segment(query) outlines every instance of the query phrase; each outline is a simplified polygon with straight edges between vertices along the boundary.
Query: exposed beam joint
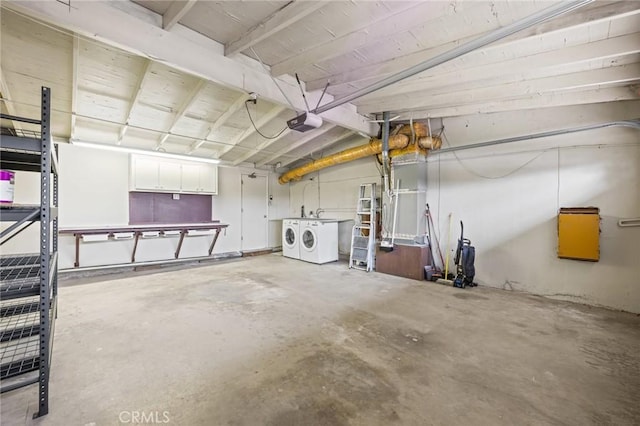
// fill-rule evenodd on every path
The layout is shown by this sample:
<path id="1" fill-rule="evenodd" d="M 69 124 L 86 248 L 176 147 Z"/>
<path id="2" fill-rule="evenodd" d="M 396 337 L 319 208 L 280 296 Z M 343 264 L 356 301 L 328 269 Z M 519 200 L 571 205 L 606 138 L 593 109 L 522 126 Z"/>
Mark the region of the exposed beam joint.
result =
<path id="1" fill-rule="evenodd" d="M 118 139 L 116 144 L 120 145 L 128 129 L 131 117 L 134 107 L 138 101 L 144 85 L 144 83 L 149 73 L 150 68 L 153 62 L 148 59 L 144 59 L 144 64 L 135 87 L 131 100 L 129 103 L 125 123 L 121 129 L 119 133 Z"/>
<path id="2" fill-rule="evenodd" d="M 158 142 L 156 149 L 160 148 L 166 141 L 175 129 L 176 126 L 180 120 L 184 117 L 186 113 L 193 104 L 197 101 L 199 96 L 203 92 L 207 85 L 207 81 L 200 79 L 192 91 L 190 91 L 185 100 L 182 104 L 180 108 L 176 111 L 174 118 L 170 126 L 168 131 L 163 134 Z"/>
<path id="3" fill-rule="evenodd" d="M 237 98 L 217 120 L 213 124 L 208 130 L 206 135 L 202 139 L 198 141 L 193 143 L 190 149 L 186 154 L 190 154 L 201 147 L 215 132 L 227 122 L 229 118 L 235 114 L 244 104 L 249 97 L 248 95 L 243 94 Z"/>
<path id="4" fill-rule="evenodd" d="M 294 0 L 264 20 L 237 39 L 225 45 L 225 55 L 228 56 L 241 52 L 259 43 L 323 7 L 325 3 L 321 1 L 308 2 L 308 1 Z"/>
<path id="5" fill-rule="evenodd" d="M 256 130 L 252 123 L 248 128 L 233 139 L 231 143 L 226 146 L 219 152 L 219 156 L 224 155 L 248 137 L 256 133 Z M 260 128 L 271 121 L 287 109 L 282 106 L 276 106 L 270 110 L 262 117 L 258 121 L 254 120 L 256 128 Z"/>
<path id="6" fill-rule="evenodd" d="M 257 163 L 256 166 L 260 167 L 273 161 L 281 157 L 291 151 L 296 149 L 301 146 L 317 138 L 336 127 L 335 125 L 325 125 L 320 128 L 307 133 L 300 139 L 294 143 L 280 150 L 269 157 Z"/>
<path id="7" fill-rule="evenodd" d="M 182 19 L 189 11 L 195 4 L 197 0 L 174 0 L 171 4 L 167 10 L 164 14 L 162 18 L 163 24 L 163 29 L 168 31 Z"/>

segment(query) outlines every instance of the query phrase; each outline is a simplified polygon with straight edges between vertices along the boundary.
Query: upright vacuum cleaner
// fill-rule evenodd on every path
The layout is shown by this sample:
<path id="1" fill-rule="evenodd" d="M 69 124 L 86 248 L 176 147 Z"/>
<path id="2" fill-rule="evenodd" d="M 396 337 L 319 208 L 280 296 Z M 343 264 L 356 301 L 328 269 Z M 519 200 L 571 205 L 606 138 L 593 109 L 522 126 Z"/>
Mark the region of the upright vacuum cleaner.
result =
<path id="1" fill-rule="evenodd" d="M 455 258 L 456 270 L 456 276 L 453 282 L 453 287 L 461 288 L 477 286 L 473 281 L 475 274 L 475 268 L 474 264 L 475 258 L 475 247 L 471 246 L 471 240 L 464 238 L 464 226 L 462 221 L 460 221 L 461 229 L 461 233 L 456 250 Z"/>

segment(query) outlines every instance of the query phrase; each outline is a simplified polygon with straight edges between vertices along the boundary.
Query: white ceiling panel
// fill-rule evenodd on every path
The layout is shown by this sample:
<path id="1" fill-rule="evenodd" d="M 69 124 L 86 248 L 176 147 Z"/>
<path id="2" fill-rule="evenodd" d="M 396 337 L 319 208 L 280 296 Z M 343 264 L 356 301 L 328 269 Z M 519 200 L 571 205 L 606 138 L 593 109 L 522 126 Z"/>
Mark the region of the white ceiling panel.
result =
<path id="1" fill-rule="evenodd" d="M 129 103 L 129 99 L 122 99 L 79 89 L 77 93 L 77 110 L 78 115 L 99 118 L 108 121 L 119 123 L 123 123 L 126 119 L 126 110 Z"/>
<path id="2" fill-rule="evenodd" d="M 82 117 L 78 117 L 76 121 L 75 138 L 82 141 L 110 144 L 115 144 L 117 141 L 117 137 L 120 126 L 110 123 L 104 121 L 92 120 Z"/>
<path id="3" fill-rule="evenodd" d="M 209 83 L 204 91 L 192 105 L 187 114 L 192 117 L 212 122 L 219 118 L 236 99 L 240 96 L 240 92 L 227 89 L 217 84 Z"/>
<path id="4" fill-rule="evenodd" d="M 244 33 L 270 15 L 286 5 L 289 1 L 199 1 L 193 7 L 183 18 L 180 23 L 193 30 L 209 37 L 221 43 L 226 43 L 238 38 Z"/>
<path id="5" fill-rule="evenodd" d="M 195 139 L 203 137 L 207 134 L 207 130 L 210 125 L 208 122 L 201 120 L 194 119 L 189 117 L 184 117 L 178 121 L 178 123 L 173 127 L 172 133 L 183 135 L 190 136 Z"/>
<path id="6" fill-rule="evenodd" d="M 140 97 L 140 102 L 156 106 L 165 110 L 173 112 L 177 111 L 184 101 L 189 92 L 194 88 L 200 79 L 175 70 L 155 62 L 149 71 L 149 75 L 144 84 L 143 90 Z"/>
<path id="7" fill-rule="evenodd" d="M 165 112 L 141 103 L 134 108 L 131 118 L 130 123 L 132 126 L 155 130 L 159 132 L 168 130 L 172 122 L 173 117 L 173 113 L 169 112 Z"/>
<path id="8" fill-rule="evenodd" d="M 107 46 L 102 44 L 80 39 L 79 44 L 78 77 L 78 88 L 86 91 L 126 100 L 130 98 L 139 78 L 139 73 L 144 64 L 144 59 Z"/>

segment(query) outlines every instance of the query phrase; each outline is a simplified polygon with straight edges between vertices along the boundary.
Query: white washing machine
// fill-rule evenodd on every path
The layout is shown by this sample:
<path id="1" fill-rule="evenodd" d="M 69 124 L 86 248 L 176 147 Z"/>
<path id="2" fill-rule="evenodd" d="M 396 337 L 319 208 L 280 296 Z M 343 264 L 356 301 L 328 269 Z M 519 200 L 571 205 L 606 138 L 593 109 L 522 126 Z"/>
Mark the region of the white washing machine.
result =
<path id="1" fill-rule="evenodd" d="M 327 219 L 305 219 L 300 222 L 300 259 L 309 262 L 320 264 L 336 261 L 338 260 L 338 221 Z"/>
<path id="2" fill-rule="evenodd" d="M 283 256 L 296 259 L 300 259 L 300 246 L 299 242 L 300 234 L 300 219 L 283 219 L 282 234 L 282 244 Z"/>

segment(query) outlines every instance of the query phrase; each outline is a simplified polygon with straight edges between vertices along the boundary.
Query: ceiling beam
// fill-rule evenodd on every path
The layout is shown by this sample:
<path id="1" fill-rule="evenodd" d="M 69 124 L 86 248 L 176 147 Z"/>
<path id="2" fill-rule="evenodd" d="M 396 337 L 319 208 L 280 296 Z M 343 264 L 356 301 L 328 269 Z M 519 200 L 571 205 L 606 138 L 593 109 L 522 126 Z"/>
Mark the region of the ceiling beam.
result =
<path id="1" fill-rule="evenodd" d="M 317 1 L 312 2 L 308 1 L 294 0 L 255 26 L 237 39 L 225 45 L 225 55 L 230 56 L 243 51 L 259 43 L 280 31 L 295 23 L 324 6 L 325 2 Z"/>
<path id="2" fill-rule="evenodd" d="M 291 129 L 288 128 L 278 136 L 272 139 L 268 139 L 260 144 L 255 148 L 250 150 L 245 154 L 243 154 L 240 158 L 236 159 L 233 163 L 234 166 L 239 164 L 245 161 L 261 151 L 268 148 L 270 146 L 291 133 Z"/>
<path id="3" fill-rule="evenodd" d="M 391 111 L 398 112 L 431 108 L 435 109 L 459 105 L 474 104 L 482 102 L 498 102 L 504 100 L 521 98 L 533 94 L 558 93 L 564 92 L 623 85 L 640 81 L 640 63 L 634 63 L 620 66 L 604 68 L 561 75 L 555 75 L 543 78 L 515 82 L 505 84 L 501 82 L 496 85 L 439 94 L 434 94 L 428 91 L 424 92 L 418 92 L 377 101 L 359 107 L 361 112 L 370 113 L 385 111 Z"/>
<path id="4" fill-rule="evenodd" d="M 263 99 L 281 105 L 289 105 L 287 100 L 269 74 L 258 62 L 242 56 L 235 59 L 224 56 L 224 46 L 187 28 L 181 28 L 180 35 L 172 31 L 167 32 L 154 23 L 158 18 L 158 14 L 132 2 L 118 2 L 117 6 L 112 2 L 75 2 L 72 10 L 58 2 L 28 2 L 12 0 L 4 0 L 2 6 L 78 33 L 92 40 L 96 40 L 148 58 L 162 58 L 163 64 L 176 69 L 243 92 L 255 92 Z M 322 113 L 323 119 L 343 127 L 373 135 L 377 132 L 377 127 L 363 116 L 357 114 L 355 106 L 346 104 Z M 304 111 L 305 107 L 297 85 L 291 79 L 280 79 L 278 83 L 299 111 Z M 306 95 L 310 104 L 315 104 L 320 96 L 320 90 Z M 323 100 L 330 102 L 335 98 L 327 93 Z M 141 15 L 150 18 L 142 20 Z"/>
<path id="5" fill-rule="evenodd" d="M 168 131 L 163 134 L 159 140 L 155 150 L 159 149 L 163 145 L 174 130 L 177 124 L 184 116 L 191 106 L 197 101 L 199 96 L 203 92 L 207 85 L 207 81 L 200 79 L 199 80 L 195 87 L 189 93 L 179 109 L 176 112 L 173 120 L 170 126 Z"/>
<path id="6" fill-rule="evenodd" d="M 174 0 L 171 4 L 165 13 L 163 14 L 162 19 L 163 29 L 168 31 L 182 19 L 189 11 L 195 4 L 197 0 Z"/>
<path id="7" fill-rule="evenodd" d="M 227 122 L 229 118 L 235 114 L 244 104 L 249 97 L 248 95 L 243 94 L 237 98 L 225 111 L 209 128 L 206 135 L 202 139 L 198 141 L 193 143 L 190 149 L 186 154 L 190 154 L 201 147 L 205 142 L 208 142 L 208 138 L 212 136 L 215 132 Z"/>
<path id="8" fill-rule="evenodd" d="M 294 143 L 280 150 L 269 157 L 255 164 L 257 168 L 271 162 L 281 157 L 291 151 L 317 138 L 336 127 L 335 125 L 325 125 L 320 128 L 304 134 L 303 137 Z"/>
<path id="9" fill-rule="evenodd" d="M 311 155 L 315 152 L 322 151 L 329 147 L 345 140 L 352 136 L 355 132 L 348 130 L 346 130 L 343 132 L 334 139 L 330 139 L 330 140 L 316 147 L 314 146 L 312 150 L 305 154 L 299 157 L 286 160 L 282 161 L 281 167 L 285 167 L 309 155 Z"/>
<path id="10" fill-rule="evenodd" d="M 479 87 L 487 86 L 486 80 L 500 77 L 500 83 L 520 74 L 530 78 L 547 76 L 550 72 L 561 73 L 561 67 L 569 68 L 578 64 L 619 57 L 640 53 L 640 32 L 636 33 L 560 49 L 553 50 L 537 54 L 474 67 L 465 68 L 458 70 L 440 70 L 439 72 L 402 82 L 368 95 L 355 102 L 359 105 L 373 103 L 378 99 L 397 97 L 431 89 L 437 90 L 437 93 L 445 93 L 459 90 L 460 85 L 474 83 Z"/>
<path id="11" fill-rule="evenodd" d="M 125 123 L 122 127 L 119 133 L 118 139 L 116 144 L 120 145 L 129 127 L 129 124 L 134 107 L 138 101 L 144 85 L 144 83 L 149 73 L 152 63 L 149 59 L 144 59 L 144 63 L 140 74 L 136 83 L 134 92 L 128 106 L 127 111 Z"/>
<path id="12" fill-rule="evenodd" d="M 256 127 L 259 128 L 270 122 L 287 109 L 282 106 L 276 106 L 268 111 L 265 115 L 255 122 L 255 126 L 252 124 L 245 130 L 237 136 L 219 152 L 219 156 L 224 155 L 248 137 L 256 133 Z"/>
<path id="13" fill-rule="evenodd" d="M 411 3 L 394 13 L 382 16 L 375 21 L 370 22 L 364 21 L 365 25 L 361 26 L 346 34 L 341 35 L 320 44 L 313 46 L 302 52 L 291 52 L 293 56 L 271 66 L 271 75 L 278 76 L 285 74 L 292 74 L 312 64 L 334 58 L 346 53 L 351 52 L 362 46 L 386 39 L 395 34 L 408 31 L 407 23 L 419 23 L 417 18 L 425 16 L 439 16 L 453 10 L 449 2 L 425 2 Z M 353 22 L 359 22 L 355 18 Z M 379 25 L 382 21 L 385 25 Z M 423 11 L 419 8 L 428 9 Z"/>
<path id="14" fill-rule="evenodd" d="M 8 113 L 14 116 L 19 116 L 16 111 L 15 107 L 12 101 L 12 97 L 9 89 L 8 84 L 5 73 L 0 66 L 0 91 L 2 94 L 2 98 Z M 16 130 L 24 130 L 21 122 L 12 120 L 13 128 Z"/>
<path id="15" fill-rule="evenodd" d="M 75 139 L 75 132 L 77 112 L 78 84 L 79 41 L 79 38 L 77 34 L 73 34 L 72 69 L 71 106 L 70 137 L 71 141 Z"/>
<path id="16" fill-rule="evenodd" d="M 400 119 L 408 119 L 413 116 L 436 118 L 483 114 L 518 110 L 522 111 L 527 110 L 565 106 L 580 105 L 640 99 L 640 93 L 634 91 L 632 86 L 626 86 L 575 92 L 534 94 L 522 98 L 497 102 L 484 102 L 459 106 L 419 110 L 400 114 Z"/>
<path id="17" fill-rule="evenodd" d="M 513 51 L 520 56 L 526 56 L 538 53 L 530 50 L 542 46 L 549 50 L 597 41 L 595 37 L 608 38 L 608 31 L 591 31 L 596 27 L 603 26 L 608 27 L 611 20 L 625 20 L 625 25 L 631 29 L 629 33 L 637 31 L 637 19 L 633 16 L 640 13 L 640 9 L 632 2 L 623 2 L 623 4 L 608 4 L 596 10 L 588 11 L 586 15 L 575 12 L 566 16 L 557 18 L 547 23 L 513 35 L 506 39 L 504 43 L 497 43 L 464 56 L 464 62 L 469 66 L 485 63 L 489 58 L 496 57 L 504 61 L 504 51 Z M 336 96 L 352 92 L 354 87 L 341 86 L 361 82 L 363 85 L 378 80 L 419 63 L 471 40 L 481 34 L 473 34 L 460 39 L 379 62 L 316 79 L 306 81 L 308 91 L 322 89 L 327 81 L 331 81 L 332 93 Z M 522 49 L 525 44 L 529 51 Z M 459 58 L 456 63 L 463 63 Z"/>

